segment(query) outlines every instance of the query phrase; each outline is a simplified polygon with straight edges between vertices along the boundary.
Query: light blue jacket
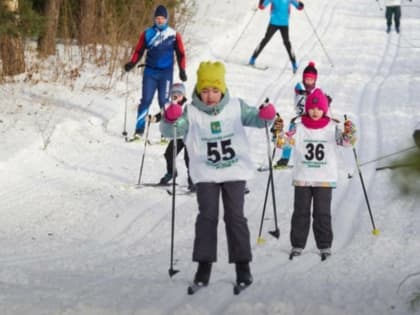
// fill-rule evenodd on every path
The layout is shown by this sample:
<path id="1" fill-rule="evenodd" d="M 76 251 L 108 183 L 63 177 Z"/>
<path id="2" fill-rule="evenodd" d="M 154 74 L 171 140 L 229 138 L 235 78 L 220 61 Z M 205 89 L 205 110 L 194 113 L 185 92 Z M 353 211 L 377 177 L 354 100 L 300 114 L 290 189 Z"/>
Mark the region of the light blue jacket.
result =
<path id="1" fill-rule="evenodd" d="M 297 0 L 265 0 L 262 5 L 264 8 L 271 4 L 271 11 L 270 24 L 277 26 L 288 26 L 289 24 L 290 9 L 290 5 L 292 5 L 296 8 L 299 8 L 299 4 Z"/>
<path id="2" fill-rule="evenodd" d="M 176 121 L 176 127 L 177 137 L 185 136 L 188 131 L 189 124 L 188 119 L 188 106 L 193 106 L 209 115 L 214 115 L 222 111 L 225 106 L 230 102 L 230 97 L 228 89 L 227 89 L 220 103 L 213 106 L 208 106 L 201 101 L 196 92 L 193 93 L 191 104 L 184 106 L 184 111 L 181 117 Z M 263 128 L 265 125 L 265 120 L 260 119 L 258 115 L 259 111 L 257 107 L 250 106 L 241 99 L 239 99 L 241 110 L 241 119 L 244 126 Z M 160 123 L 160 130 L 163 136 L 169 138 L 173 138 L 173 124 L 168 122 L 163 118 Z M 272 125 L 272 121 L 267 121 L 268 126 Z"/>

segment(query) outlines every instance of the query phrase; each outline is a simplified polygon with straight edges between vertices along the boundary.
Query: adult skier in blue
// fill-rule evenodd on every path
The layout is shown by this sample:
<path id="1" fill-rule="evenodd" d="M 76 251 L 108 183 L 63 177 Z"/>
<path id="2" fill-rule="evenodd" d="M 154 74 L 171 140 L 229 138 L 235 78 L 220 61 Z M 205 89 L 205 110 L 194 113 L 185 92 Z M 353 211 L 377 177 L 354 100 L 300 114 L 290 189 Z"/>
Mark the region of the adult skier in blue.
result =
<path id="1" fill-rule="evenodd" d="M 123 66 L 126 72 L 130 71 L 141 59 L 147 49 L 142 85 L 142 96 L 138 107 L 135 137 L 141 137 L 144 133 L 146 118 L 151 103 L 156 90 L 158 91 L 158 102 L 161 109 L 169 100 L 169 94 L 173 79 L 174 53 L 175 53 L 179 69 L 179 78 L 183 81 L 187 81 L 187 76 L 185 70 L 186 64 L 185 51 L 181 35 L 168 25 L 168 11 L 163 5 L 159 5 L 155 10 L 154 17 L 154 25 L 142 32 L 130 61 Z"/>
<path id="2" fill-rule="evenodd" d="M 269 24 L 264 37 L 254 51 L 249 61 L 249 65 L 255 65 L 256 60 L 259 55 L 276 31 L 279 30 L 281 34 L 283 41 L 285 47 L 292 65 L 293 70 L 294 74 L 297 70 L 298 66 L 295 55 L 292 48 L 289 38 L 289 28 L 290 6 L 292 5 L 299 10 L 303 10 L 304 5 L 301 1 L 293 0 L 259 0 L 259 9 L 263 10 L 269 5 L 271 4 L 271 14 Z"/>

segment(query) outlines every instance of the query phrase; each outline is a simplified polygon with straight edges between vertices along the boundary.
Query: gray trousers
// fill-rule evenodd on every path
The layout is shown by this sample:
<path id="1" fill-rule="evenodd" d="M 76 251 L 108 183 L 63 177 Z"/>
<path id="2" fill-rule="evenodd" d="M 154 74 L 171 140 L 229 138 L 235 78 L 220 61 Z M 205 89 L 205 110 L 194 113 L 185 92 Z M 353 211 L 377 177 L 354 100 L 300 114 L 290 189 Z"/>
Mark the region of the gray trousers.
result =
<path id="1" fill-rule="evenodd" d="M 199 183 L 196 185 L 197 189 L 197 198 L 199 209 L 195 225 L 195 234 L 193 254 L 193 261 L 200 262 L 213 262 L 217 261 L 217 232 L 219 217 L 219 207 L 220 193 L 222 198 L 224 209 L 224 218 L 228 247 L 229 263 L 242 262 L 250 262 L 252 258 L 250 240 L 250 234 L 247 221 L 244 215 L 244 201 L 245 181 L 231 181 L 222 183 Z"/>
<path id="2" fill-rule="evenodd" d="M 294 205 L 294 209 L 291 222 L 291 228 L 290 237 L 292 247 L 305 248 L 309 231 L 311 218 L 311 204 L 313 200 L 313 231 L 317 247 L 319 249 L 331 248 L 333 237 L 331 218 L 331 210 L 332 188 L 328 187 L 301 187 L 295 186 Z"/>

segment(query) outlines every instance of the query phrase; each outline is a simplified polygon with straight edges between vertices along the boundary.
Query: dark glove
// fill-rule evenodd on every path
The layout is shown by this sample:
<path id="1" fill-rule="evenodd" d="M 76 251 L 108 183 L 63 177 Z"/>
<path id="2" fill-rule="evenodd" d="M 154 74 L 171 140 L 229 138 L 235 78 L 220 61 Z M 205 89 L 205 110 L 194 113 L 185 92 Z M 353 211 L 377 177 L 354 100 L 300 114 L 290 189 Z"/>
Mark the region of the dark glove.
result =
<path id="1" fill-rule="evenodd" d="M 326 94 L 326 96 L 328 101 L 328 105 L 329 107 L 332 101 L 332 97 L 330 95 Z"/>
<path id="2" fill-rule="evenodd" d="M 184 82 L 187 81 L 187 77 L 186 73 L 184 69 L 180 69 L 179 72 L 179 76 L 180 80 Z"/>
<path id="3" fill-rule="evenodd" d="M 125 71 L 128 72 L 133 68 L 134 68 L 135 64 L 136 63 L 134 63 L 130 61 L 131 62 L 126 63 L 124 66 Z"/>
<path id="4" fill-rule="evenodd" d="M 300 10 L 303 10 L 304 6 L 304 3 L 300 1 L 298 3 L 298 8 L 296 9 Z"/>

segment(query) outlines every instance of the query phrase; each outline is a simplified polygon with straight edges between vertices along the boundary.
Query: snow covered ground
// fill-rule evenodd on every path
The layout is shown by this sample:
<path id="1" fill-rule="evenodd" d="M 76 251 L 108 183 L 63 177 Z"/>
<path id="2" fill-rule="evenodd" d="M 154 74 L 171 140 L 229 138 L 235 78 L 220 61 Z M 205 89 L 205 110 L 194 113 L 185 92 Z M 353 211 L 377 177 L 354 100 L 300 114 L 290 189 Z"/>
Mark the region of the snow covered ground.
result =
<path id="1" fill-rule="evenodd" d="M 254 260 L 251 267 L 256 282 L 239 296 L 233 296 L 234 267 L 228 264 L 223 222 L 220 222 L 219 261 L 214 267 L 210 286 L 193 296 L 186 295 L 186 288 L 197 267 L 191 260 L 194 223 L 197 210 L 196 199 L 190 195 L 176 198 L 175 269 L 181 271 L 172 278 L 168 276 L 170 245 L 171 198 L 164 190 L 153 188 L 135 189 L 144 145 L 137 142 L 126 144 L 121 136 L 124 126 L 124 104 L 128 105 L 127 130 L 132 133 L 141 83 L 141 72 L 133 72 L 113 84 L 110 90 L 104 89 L 109 80 L 104 74 L 106 70 L 87 65 L 72 86 L 41 82 L 35 84 L 22 80 L 0 86 L 0 301 L 2 314 L 115 314 L 158 315 L 223 314 L 334 315 L 411 314 L 410 303 L 413 293 L 420 293 L 420 276 L 406 277 L 420 271 L 420 197 L 402 196 L 392 181 L 392 170 L 375 172 L 375 167 L 389 163 L 392 159 L 369 164 L 362 168 L 375 221 L 381 235 L 371 235 L 372 227 L 351 150 L 343 150 L 338 189 L 333 193 L 333 225 L 335 237 L 332 258 L 321 263 L 311 235 L 304 254 L 293 261 L 288 261 L 290 221 L 293 203 L 290 169 L 274 173 L 281 239 L 271 238 L 267 232 L 274 227 L 270 202 L 263 231 L 266 242 L 263 246 L 256 243 L 267 177 L 267 173 L 257 173 L 249 185 L 251 192 L 246 198 L 246 211 L 252 235 Z M 269 11 L 255 11 L 255 1 L 243 0 L 215 1 L 196 0 L 196 13 L 187 26 L 184 35 L 188 52 L 188 90 L 192 91 L 199 61 L 220 59 L 226 61 L 228 86 L 232 93 L 257 106 L 268 96 L 287 121 L 293 116 L 293 86 L 300 80 L 303 67 L 312 59 L 316 62 L 319 73 L 318 85 L 333 97 L 332 115 L 340 119 L 346 114 L 357 123 L 360 140 L 357 145 L 360 162 L 364 162 L 414 145 L 411 135 L 420 117 L 420 5 L 418 1 L 404 2 L 401 34 L 386 34 L 384 14 L 376 1 L 359 0 L 337 1 L 313 0 L 305 2 L 305 12 L 292 11 L 291 40 L 301 67 L 294 76 L 278 33 L 272 40 L 256 62 L 270 66 L 266 72 L 243 66 L 265 32 Z M 157 181 L 164 173 L 163 145 L 147 146 L 143 182 Z M 256 166 L 266 163 L 266 146 L 264 130 L 249 130 Z M 181 155 L 178 160 L 181 185 L 187 181 Z M 150 132 L 151 139 L 159 139 L 158 127 L 153 125 Z M 154 103 L 152 112 L 159 110 Z M 350 180 L 347 173 L 355 173 Z"/>

